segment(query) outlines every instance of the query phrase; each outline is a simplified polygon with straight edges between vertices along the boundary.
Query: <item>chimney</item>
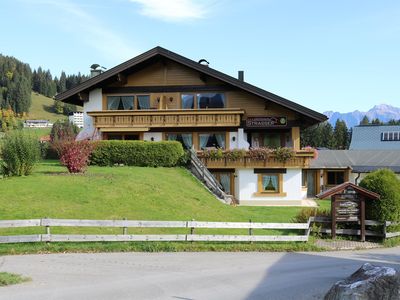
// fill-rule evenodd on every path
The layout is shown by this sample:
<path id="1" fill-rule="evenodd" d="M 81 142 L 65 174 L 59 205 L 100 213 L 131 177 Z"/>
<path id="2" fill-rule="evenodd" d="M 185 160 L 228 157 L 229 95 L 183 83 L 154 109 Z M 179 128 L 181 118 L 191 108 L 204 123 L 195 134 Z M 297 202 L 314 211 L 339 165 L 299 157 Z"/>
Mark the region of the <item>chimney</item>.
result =
<path id="1" fill-rule="evenodd" d="M 239 72 L 238 70 L 238 80 L 243 81 L 244 81 L 244 71 L 240 70 Z"/>
<path id="2" fill-rule="evenodd" d="M 91 69 L 90 72 L 90 76 L 91 78 L 96 76 L 102 73 L 102 70 L 100 69 Z"/>

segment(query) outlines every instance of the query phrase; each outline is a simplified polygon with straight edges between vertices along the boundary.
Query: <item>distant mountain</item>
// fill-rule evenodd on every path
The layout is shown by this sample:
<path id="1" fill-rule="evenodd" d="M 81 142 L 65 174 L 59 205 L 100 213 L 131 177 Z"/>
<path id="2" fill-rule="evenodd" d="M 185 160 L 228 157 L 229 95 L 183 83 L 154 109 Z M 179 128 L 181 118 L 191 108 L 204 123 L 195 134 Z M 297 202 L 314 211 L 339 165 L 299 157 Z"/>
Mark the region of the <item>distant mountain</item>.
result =
<path id="1" fill-rule="evenodd" d="M 384 104 L 376 105 L 373 108 L 366 112 L 362 112 L 357 110 L 352 112 L 344 113 L 329 111 L 323 113 L 329 118 L 329 122 L 333 127 L 338 119 L 344 120 L 349 128 L 358 125 L 364 116 L 366 114 L 370 121 L 376 118 L 383 122 L 387 122 L 392 119 L 399 120 L 400 118 L 400 108 L 389 105 Z"/>

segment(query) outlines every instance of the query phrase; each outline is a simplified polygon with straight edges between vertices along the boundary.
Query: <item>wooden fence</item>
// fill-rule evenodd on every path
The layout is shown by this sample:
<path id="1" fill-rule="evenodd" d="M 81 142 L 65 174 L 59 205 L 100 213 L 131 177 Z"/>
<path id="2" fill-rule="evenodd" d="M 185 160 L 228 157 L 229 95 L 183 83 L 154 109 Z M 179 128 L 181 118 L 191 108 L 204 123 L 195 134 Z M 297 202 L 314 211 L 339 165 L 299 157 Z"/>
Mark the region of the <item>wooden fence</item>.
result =
<path id="1" fill-rule="evenodd" d="M 187 241 L 242 242 L 280 242 L 299 241 L 304 242 L 308 241 L 310 230 L 310 220 L 306 223 L 268 223 L 246 222 L 216 222 L 190 221 L 146 221 L 124 220 L 84 220 L 62 219 L 46 219 L 14 220 L 6 220 L 0 221 L 0 228 L 44 227 L 45 234 L 15 235 L 0 236 L 0 243 L 50 242 L 84 242 L 107 241 Z M 51 227 L 91 227 L 114 228 L 121 228 L 121 234 L 108 234 L 104 235 L 94 234 L 51 234 Z M 128 228 L 185 228 L 190 232 L 187 234 L 128 234 Z M 196 234 L 196 229 L 248 229 L 248 235 L 224 235 Z M 252 231 L 256 229 L 298 230 L 304 230 L 304 235 L 254 235 Z"/>
<path id="2" fill-rule="evenodd" d="M 387 228 L 392 225 L 395 226 L 399 224 L 399 223 L 389 221 L 383 222 L 372 220 L 365 220 L 365 226 L 377 226 L 382 227 L 382 231 L 378 230 L 366 230 L 365 235 L 370 236 L 386 238 L 390 238 L 400 236 L 400 232 L 387 232 Z M 345 229 L 336 228 L 336 234 L 347 235 L 361 235 L 360 229 L 349 229 L 343 228 Z M 327 217 L 311 217 L 310 219 L 311 223 L 327 224 L 331 224 L 331 218 Z M 321 233 L 331 234 L 331 227 L 321 227 L 319 228 L 311 228 L 311 231 L 318 231 Z"/>

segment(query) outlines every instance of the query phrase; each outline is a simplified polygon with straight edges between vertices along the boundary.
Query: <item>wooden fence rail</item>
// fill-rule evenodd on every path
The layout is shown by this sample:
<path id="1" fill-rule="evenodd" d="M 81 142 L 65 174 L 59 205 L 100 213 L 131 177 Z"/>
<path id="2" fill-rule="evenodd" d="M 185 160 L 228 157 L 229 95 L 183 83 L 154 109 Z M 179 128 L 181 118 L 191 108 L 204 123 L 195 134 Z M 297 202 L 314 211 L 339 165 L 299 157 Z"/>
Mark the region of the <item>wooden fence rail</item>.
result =
<path id="1" fill-rule="evenodd" d="M 400 224 L 400 223 L 396 222 L 389 221 L 383 222 L 372 220 L 365 220 L 365 226 L 382 226 L 382 231 L 376 230 L 366 230 L 366 236 L 373 236 L 386 238 L 390 238 L 400 236 L 400 232 L 387 232 L 387 228 L 392 225 L 395 226 Z M 359 229 L 336 229 L 336 234 L 349 235 L 359 235 L 361 234 Z M 315 223 L 330 224 L 332 219 L 328 217 L 310 217 L 311 223 Z M 315 229 L 322 233 L 331 234 L 331 228 L 326 228 L 322 227 L 322 228 Z"/>
<path id="2" fill-rule="evenodd" d="M 310 220 L 306 223 L 271 223 L 247 222 L 222 222 L 186 221 L 159 221 L 125 220 L 95 220 L 53 219 L 46 218 L 42 219 L 20 220 L 6 220 L 0 221 L 0 228 L 44 227 L 46 234 L 18 235 L 0 236 L 0 243 L 48 242 L 83 242 L 106 241 L 205 241 L 230 242 L 267 242 L 308 241 L 310 230 Z M 122 228 L 122 234 L 51 234 L 51 227 L 90 227 L 113 228 Z M 127 228 L 185 228 L 190 230 L 190 234 L 127 234 Z M 195 229 L 248 229 L 248 235 L 195 234 Z M 253 235 L 253 229 L 304 230 L 304 235 Z"/>

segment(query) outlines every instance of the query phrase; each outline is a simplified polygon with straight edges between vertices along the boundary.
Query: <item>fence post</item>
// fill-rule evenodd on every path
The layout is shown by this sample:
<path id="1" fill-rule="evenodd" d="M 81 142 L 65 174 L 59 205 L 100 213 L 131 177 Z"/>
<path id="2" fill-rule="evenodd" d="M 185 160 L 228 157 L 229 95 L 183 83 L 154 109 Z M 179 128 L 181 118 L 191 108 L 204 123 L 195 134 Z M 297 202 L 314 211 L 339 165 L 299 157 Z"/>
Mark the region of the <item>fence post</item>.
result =
<path id="1" fill-rule="evenodd" d="M 191 227 L 190 232 L 191 235 L 193 235 L 195 231 L 195 228 L 193 227 Z M 192 219 L 192 222 L 196 221 L 194 220 L 196 219 Z"/>
<path id="2" fill-rule="evenodd" d="M 123 228 L 123 235 L 127 235 L 127 229 L 128 229 L 125 225 Z M 128 219 L 125 217 L 122 219 L 125 221 Z"/>
<path id="3" fill-rule="evenodd" d="M 49 235 L 51 234 L 50 230 L 50 226 L 48 225 L 44 226 L 46 227 L 46 234 Z M 48 219 L 48 217 L 45 217 L 45 219 Z"/>
<path id="4" fill-rule="evenodd" d="M 250 225 L 249 229 L 249 233 L 248 231 L 250 237 L 251 236 L 253 235 L 253 229 L 251 227 L 252 220 L 250 218 L 249 221 Z M 251 244 L 254 242 L 250 241 Z"/>

